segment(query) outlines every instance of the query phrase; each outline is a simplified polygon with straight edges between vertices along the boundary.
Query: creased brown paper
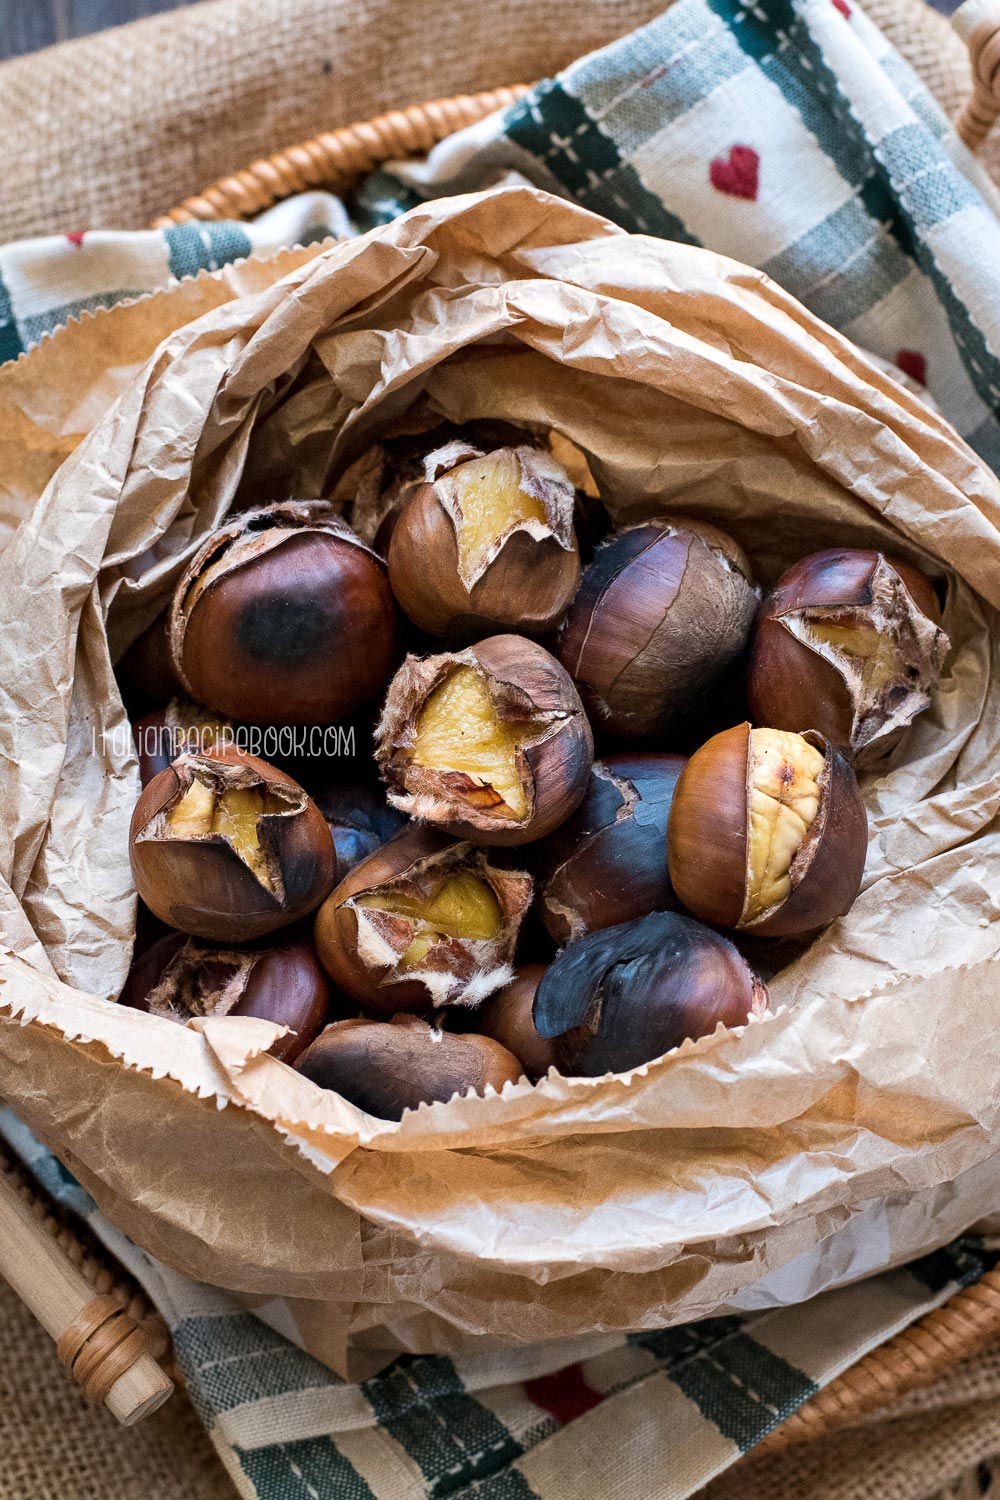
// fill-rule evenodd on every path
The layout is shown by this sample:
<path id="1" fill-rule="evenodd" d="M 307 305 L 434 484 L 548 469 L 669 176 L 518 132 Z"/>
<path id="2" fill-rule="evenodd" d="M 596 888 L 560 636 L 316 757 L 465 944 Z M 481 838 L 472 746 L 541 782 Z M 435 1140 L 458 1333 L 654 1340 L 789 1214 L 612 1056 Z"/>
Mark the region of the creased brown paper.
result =
<path id="1" fill-rule="evenodd" d="M 279 279 L 175 324 L 140 369 L 109 364 L 102 377 L 118 398 L 58 468 L 0 556 L 5 621 L 0 678 L 3 920 L 12 949 L 0 959 L 0 1091 L 78 1174 L 116 1224 L 173 1265 L 252 1299 L 289 1297 L 307 1347 L 344 1370 L 352 1349 L 448 1349 L 484 1335 L 518 1343 L 706 1316 L 885 1197 L 904 1202 L 989 1160 L 1000 1146 L 1000 483 L 942 419 L 761 275 L 703 250 L 627 235 L 602 220 L 533 189 L 510 189 L 425 205 L 366 237 L 327 248 Z M 884 547 L 924 567 L 948 589 L 944 623 L 954 647 L 930 711 L 910 730 L 884 773 L 864 781 L 872 828 L 865 887 L 854 909 L 772 982 L 773 1014 L 681 1049 L 624 1077 L 508 1085 L 503 1095 L 424 1107 L 395 1124 L 373 1120 L 265 1054 L 274 1028 L 235 1017 L 182 1027 L 112 1005 L 128 964 L 133 916 L 126 843 L 136 779 L 110 665 L 163 604 L 188 557 L 233 501 L 343 492 L 344 471 L 386 427 L 441 418 L 503 417 L 553 426 L 581 446 L 618 515 L 662 510 L 709 519 L 734 532 L 765 585 L 803 552 L 838 543 Z M 0 410 L 58 443 L 68 417 L 53 421 L 30 357 L 0 381 Z M 38 458 L 16 441 L 5 450 L 8 515 L 27 510 L 38 483 Z M 82 360 L 91 330 L 72 333 Z"/>

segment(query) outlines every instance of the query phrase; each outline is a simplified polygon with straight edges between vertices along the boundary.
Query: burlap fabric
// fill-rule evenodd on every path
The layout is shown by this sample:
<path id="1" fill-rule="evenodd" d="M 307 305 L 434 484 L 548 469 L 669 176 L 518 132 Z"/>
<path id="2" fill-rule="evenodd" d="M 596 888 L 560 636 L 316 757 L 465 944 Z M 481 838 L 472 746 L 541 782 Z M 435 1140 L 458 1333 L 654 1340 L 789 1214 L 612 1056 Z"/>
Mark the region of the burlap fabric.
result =
<path id="1" fill-rule="evenodd" d="M 541 77 L 647 21 L 666 7 L 664 0 L 451 0 L 212 0 L 202 4 L 0 65 L 0 124 L 5 145 L 5 189 L 0 199 L 0 240 L 93 227 L 136 228 L 225 173 L 312 134 L 418 100 Z M 916 0 L 873 0 L 866 8 L 916 69 L 951 114 L 970 89 L 966 51 L 945 20 Z"/>

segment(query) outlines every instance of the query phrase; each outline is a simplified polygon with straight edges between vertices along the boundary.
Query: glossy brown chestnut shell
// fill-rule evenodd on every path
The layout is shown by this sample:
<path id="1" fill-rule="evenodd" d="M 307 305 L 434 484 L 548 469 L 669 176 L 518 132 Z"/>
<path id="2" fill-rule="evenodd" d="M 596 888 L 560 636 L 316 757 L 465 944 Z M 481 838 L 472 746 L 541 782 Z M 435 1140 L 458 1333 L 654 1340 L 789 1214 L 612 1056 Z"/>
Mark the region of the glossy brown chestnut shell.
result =
<path id="1" fill-rule="evenodd" d="M 317 807 L 298 784 L 266 762 L 231 747 L 211 756 L 183 756 L 154 778 L 142 793 L 133 814 L 130 832 L 130 861 L 138 893 L 157 918 L 187 933 L 221 943 L 245 943 L 301 919 L 321 903 L 333 884 L 334 854 L 330 832 Z M 204 827 L 212 808 L 232 802 L 232 793 L 239 801 L 251 798 L 260 805 L 234 833 Z M 209 806 L 205 819 L 196 825 L 173 821 L 180 805 L 196 782 Z"/>
<path id="2" fill-rule="evenodd" d="M 383 689 L 397 658 L 397 614 L 384 562 L 356 536 L 325 501 L 289 501 L 241 513 L 206 539 L 177 584 L 170 616 L 169 636 L 175 669 L 189 694 L 215 711 L 246 722 L 271 725 L 330 724 L 347 716 Z"/>
<path id="3" fill-rule="evenodd" d="M 939 627 L 940 609 L 930 581 L 915 568 L 877 551 L 840 548 L 813 553 L 791 566 L 764 600 L 755 629 L 747 682 L 754 721 L 785 729 L 812 726 L 858 765 L 874 764 L 892 750 L 914 718 L 927 707 L 948 653 L 949 639 Z"/>
<path id="4" fill-rule="evenodd" d="M 315 940 L 320 960 L 336 984 L 366 1010 L 383 1016 L 450 1005 L 476 1005 L 509 980 L 519 928 L 532 899 L 532 879 L 523 873 L 494 867 L 485 852 L 466 843 L 457 843 L 432 829 L 410 826 L 355 867 L 325 901 L 316 917 Z M 461 904 L 444 913 L 440 903 L 469 881 L 474 904 L 470 922 Z"/>
<path id="5" fill-rule="evenodd" d="M 539 1035 L 553 1039 L 560 1071 L 572 1076 L 596 1076 L 625 1071 L 654 1060 L 685 1041 L 713 1033 L 718 1025 L 736 1027 L 767 1008 L 767 990 L 728 939 L 679 913 L 653 913 L 636 921 L 595 932 L 567 946 L 549 966 L 536 991 L 532 1015 Z"/>
<path id="6" fill-rule="evenodd" d="M 174 669 L 167 631 L 169 610 L 164 610 L 136 639 L 121 656 L 116 669 L 120 682 L 128 689 L 130 698 L 146 704 L 164 705 L 181 691 L 181 686 Z"/>
<path id="7" fill-rule="evenodd" d="M 538 880 L 538 909 L 548 933 L 561 945 L 598 929 L 629 921 L 657 910 L 680 909 L 670 881 L 666 858 L 667 826 L 674 790 L 687 759 L 677 755 L 638 751 L 612 754 L 594 762 L 585 796 L 576 812 L 539 846 L 534 871 Z"/>
<path id="8" fill-rule="evenodd" d="M 676 786 L 668 826 L 668 861 L 673 888 L 685 907 L 702 920 L 764 936 L 779 937 L 810 931 L 846 913 L 860 890 L 868 843 L 867 817 L 854 774 L 842 756 L 820 735 L 810 729 L 801 734 L 753 729 L 746 722 L 713 737 L 690 758 Z M 771 887 L 781 883 L 784 897 L 761 907 L 759 891 L 753 888 L 752 869 L 766 869 Z M 768 764 L 768 788 L 754 784 L 756 752 L 762 734 L 775 747 Z M 798 835 L 795 826 L 800 795 L 816 810 Z M 815 776 L 803 772 L 804 755 L 817 766 Z M 779 858 L 777 832 L 780 827 L 785 847 Z"/>
<path id="9" fill-rule="evenodd" d="M 737 543 L 722 531 L 703 523 L 654 520 L 615 532 L 598 547 L 558 636 L 557 655 L 575 682 L 596 728 L 609 735 L 632 739 L 666 735 L 679 715 L 685 714 L 744 649 L 759 601 L 748 563 Z"/>
<path id="10" fill-rule="evenodd" d="M 133 724 L 133 737 L 139 764 L 140 782 L 144 788 L 156 775 L 165 770 L 182 754 L 211 754 L 231 741 L 236 730 L 231 721 L 212 714 L 191 700 L 174 698 L 166 706 L 143 717 Z"/>
<path id="11" fill-rule="evenodd" d="M 418 627 L 434 635 L 463 639 L 511 628 L 528 635 L 546 633 L 560 622 L 580 582 L 580 565 L 573 525 L 576 491 L 564 468 L 550 453 L 526 439 L 516 446 L 484 449 L 459 437 L 425 455 L 420 478 L 405 488 L 388 547 L 389 582 L 403 610 Z"/>
<path id="12" fill-rule="evenodd" d="M 512 981 L 486 1001 L 475 1014 L 475 1023 L 479 1032 L 499 1043 L 519 1060 L 527 1077 L 534 1082 L 546 1075 L 551 1067 L 558 1066 L 555 1046 L 552 1040 L 542 1037 L 535 1027 L 532 1011 L 536 990 L 548 966 L 543 964 L 519 965 Z"/>
<path id="13" fill-rule="evenodd" d="M 297 1060 L 298 1071 L 323 1088 L 334 1091 L 370 1115 L 387 1120 L 399 1120 L 404 1112 L 425 1103 L 442 1102 L 470 1093 L 483 1094 L 488 1088 L 499 1092 L 507 1082 L 517 1082 L 522 1075 L 521 1062 L 489 1037 L 439 1032 L 417 1017 L 401 1016 L 389 1021 L 357 1019 L 333 1023 Z"/>
<path id="14" fill-rule="evenodd" d="M 332 989 L 308 937 L 285 935 L 250 948 L 225 948 L 172 932 L 134 960 L 120 998 L 122 1004 L 183 1024 L 192 1018 L 210 1016 L 250 1016 L 290 1028 L 269 1049 L 272 1055 L 291 1063 L 320 1033 L 330 1019 Z"/>
<path id="15" fill-rule="evenodd" d="M 578 695 L 567 673 L 543 647 L 518 635 L 498 635 L 460 651 L 422 658 L 408 657 L 392 681 L 376 736 L 376 757 L 395 807 L 455 836 L 490 845 L 520 845 L 550 833 L 574 811 L 585 792 L 593 757 L 593 736 Z M 453 723 L 448 718 L 449 695 L 460 697 L 473 688 L 474 702 L 462 704 Z"/>

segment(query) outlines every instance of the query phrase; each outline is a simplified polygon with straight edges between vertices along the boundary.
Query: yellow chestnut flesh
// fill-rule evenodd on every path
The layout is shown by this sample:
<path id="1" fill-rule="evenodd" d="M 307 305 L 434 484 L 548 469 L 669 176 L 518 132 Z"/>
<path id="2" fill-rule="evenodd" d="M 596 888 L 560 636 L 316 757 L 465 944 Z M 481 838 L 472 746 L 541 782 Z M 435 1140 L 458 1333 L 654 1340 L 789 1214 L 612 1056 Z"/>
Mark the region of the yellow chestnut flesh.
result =
<path id="1" fill-rule="evenodd" d="M 819 778 L 824 766 L 824 755 L 796 733 L 770 729 L 753 729 L 750 735 L 749 807 L 749 835 L 747 843 L 747 889 L 740 925 L 747 925 L 786 900 L 791 890 L 790 870 L 796 854 L 818 812 L 821 794 Z"/>
<path id="2" fill-rule="evenodd" d="M 862 683 L 862 691 L 866 699 L 877 696 L 898 674 L 898 653 L 895 641 L 889 636 L 873 628 L 857 625 L 847 625 L 820 618 L 813 618 L 809 623 L 809 635 L 835 653 L 840 653 L 849 658 Z"/>
<path id="3" fill-rule="evenodd" d="M 446 877 L 431 895 L 422 899 L 401 891 L 383 890 L 358 897 L 356 904 L 377 909 L 406 918 L 415 924 L 413 939 L 399 961 L 401 968 L 418 967 L 426 958 L 433 945 L 445 937 L 476 941 L 497 941 L 501 936 L 503 920 L 500 904 L 489 884 L 469 871 L 459 871 Z"/>
<path id="4" fill-rule="evenodd" d="M 184 795 L 167 816 L 171 837 L 179 840 L 196 839 L 215 834 L 227 838 L 234 851 L 262 885 L 269 889 L 273 886 L 264 852 L 261 847 L 259 821 L 262 816 L 282 812 L 287 804 L 260 788 L 227 787 L 220 795 L 196 777 Z"/>
<path id="5" fill-rule="evenodd" d="M 525 789 L 517 764 L 517 748 L 534 738 L 538 729 L 529 723 L 510 724 L 499 720 L 482 673 L 469 666 L 459 666 L 430 694 L 418 715 L 411 758 L 414 763 L 427 768 L 465 773 L 480 786 L 492 788 L 505 807 L 519 820 L 529 811 Z"/>
<path id="6" fill-rule="evenodd" d="M 453 471 L 460 514 L 458 541 L 461 570 L 466 577 L 477 576 L 492 545 L 515 526 L 532 519 L 547 525 L 546 509 L 541 499 L 523 489 L 521 462 L 513 449 L 502 449 L 491 455 L 466 462 Z"/>

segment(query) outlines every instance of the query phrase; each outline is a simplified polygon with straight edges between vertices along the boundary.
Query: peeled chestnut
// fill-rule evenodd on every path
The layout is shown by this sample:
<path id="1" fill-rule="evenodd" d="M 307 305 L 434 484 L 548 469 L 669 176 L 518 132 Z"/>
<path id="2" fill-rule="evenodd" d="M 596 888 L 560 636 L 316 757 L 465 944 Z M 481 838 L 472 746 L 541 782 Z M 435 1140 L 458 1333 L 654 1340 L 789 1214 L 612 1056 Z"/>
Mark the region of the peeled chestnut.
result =
<path id="1" fill-rule="evenodd" d="M 170 618 L 170 639 L 175 669 L 189 694 L 215 711 L 253 724 L 329 724 L 344 718 L 383 689 L 396 661 L 397 613 L 383 561 L 360 540 L 325 501 L 289 501 L 241 513 L 212 534 L 195 555 L 176 587 Z"/>
<path id="2" fill-rule="evenodd" d="M 512 981 L 488 999 L 475 1013 L 475 1022 L 479 1032 L 499 1043 L 519 1060 L 527 1077 L 535 1082 L 557 1064 L 555 1047 L 552 1041 L 541 1036 L 535 1027 L 532 1012 L 535 993 L 548 966 L 541 964 L 528 964 L 518 968 Z"/>
<path id="3" fill-rule="evenodd" d="M 284 936 L 252 948 L 226 949 L 174 932 L 134 959 L 119 1003 L 183 1024 L 195 1017 L 236 1015 L 254 1017 L 290 1028 L 268 1050 L 281 1061 L 291 1062 L 320 1034 L 329 1019 L 331 989 L 310 941 L 302 936 Z"/>
<path id="4" fill-rule="evenodd" d="M 546 930 L 561 945 L 590 931 L 624 922 L 657 910 L 677 909 L 679 905 L 671 886 L 665 854 L 667 824 L 675 786 L 686 762 L 683 756 L 646 752 L 625 752 L 595 760 L 584 798 L 577 810 L 539 848 L 534 870 L 539 880 L 539 911 Z"/>
<path id="5" fill-rule="evenodd" d="M 592 734 L 578 695 L 564 668 L 538 644 L 514 635 L 498 635 L 461 651 L 422 658 L 408 657 L 390 685 L 376 737 L 376 757 L 389 789 L 389 800 L 402 811 L 461 837 L 492 845 L 516 845 L 539 839 L 563 822 L 578 805 L 586 789 L 593 753 Z"/>
<path id="6" fill-rule="evenodd" d="M 664 735 L 743 650 L 759 603 L 748 563 L 739 546 L 726 533 L 703 523 L 655 520 L 617 531 L 598 547 L 560 632 L 556 653 L 576 684 L 595 726 L 610 735 L 631 738 Z"/>
<path id="7" fill-rule="evenodd" d="M 739 1026 L 768 1007 L 767 989 L 728 939 L 679 913 L 657 912 L 632 922 L 595 932 L 568 945 L 547 969 L 537 988 L 533 1010 L 534 1022 L 540 1036 L 553 1039 L 559 1070 L 571 1076 L 595 1076 L 625 1071 L 653 1060 L 682 1043 L 712 1033 L 718 1025 Z"/>
<path id="8" fill-rule="evenodd" d="M 810 554 L 790 568 L 764 600 L 753 638 L 748 687 L 752 714 L 757 721 L 785 729 L 812 726 L 859 765 L 873 764 L 891 751 L 914 718 L 927 707 L 949 651 L 949 637 L 939 628 L 940 610 L 931 582 L 915 568 L 877 551 L 838 548 Z"/>
<path id="9" fill-rule="evenodd" d="M 483 448 L 459 436 L 425 454 L 420 475 L 403 487 L 388 549 L 389 578 L 394 594 L 408 617 L 420 628 L 434 635 L 465 637 L 513 627 L 526 634 L 546 633 L 560 621 L 579 585 L 580 569 L 574 526 L 575 488 L 568 474 L 552 454 L 525 435 L 518 445 Z"/>
<path id="10" fill-rule="evenodd" d="M 183 755 L 145 787 L 133 814 L 130 831 L 130 862 L 138 893 L 156 916 L 181 931 L 219 942 L 248 942 L 302 918 L 322 902 L 333 884 L 334 854 L 330 832 L 318 809 L 298 784 L 266 762 L 230 746 L 211 755 Z"/>
<path id="11" fill-rule="evenodd" d="M 364 1111 L 381 1119 L 399 1120 L 405 1111 L 423 1103 L 446 1102 L 456 1095 L 483 1094 L 490 1088 L 499 1092 L 507 1082 L 517 1082 L 522 1075 L 521 1063 L 504 1048 L 486 1036 L 453 1034 L 439 1031 L 415 1016 L 398 1016 L 389 1021 L 354 1019 L 333 1023 L 298 1059 L 297 1070 L 321 1087 L 334 1091 Z"/>
<path id="12" fill-rule="evenodd" d="M 518 931 L 532 898 L 532 879 L 523 873 L 493 867 L 484 851 L 449 839 L 433 830 L 411 826 L 355 867 L 324 902 L 316 918 L 315 940 L 320 959 L 332 979 L 365 1009 L 384 1015 L 448 1005 L 475 1005 L 509 980 Z"/>
<path id="13" fill-rule="evenodd" d="M 676 786 L 669 820 L 667 846 L 671 882 L 683 905 L 703 920 L 765 936 L 783 936 L 810 931 L 846 913 L 860 890 L 867 849 L 867 818 L 854 774 L 842 756 L 822 736 L 811 729 L 801 734 L 742 724 L 713 737 L 690 758 Z"/>
<path id="14" fill-rule="evenodd" d="M 234 728 L 231 721 L 211 714 L 190 700 L 173 698 L 165 707 L 143 717 L 133 725 L 133 737 L 138 757 L 140 780 L 143 787 L 182 754 L 209 754 L 233 740 Z"/>

